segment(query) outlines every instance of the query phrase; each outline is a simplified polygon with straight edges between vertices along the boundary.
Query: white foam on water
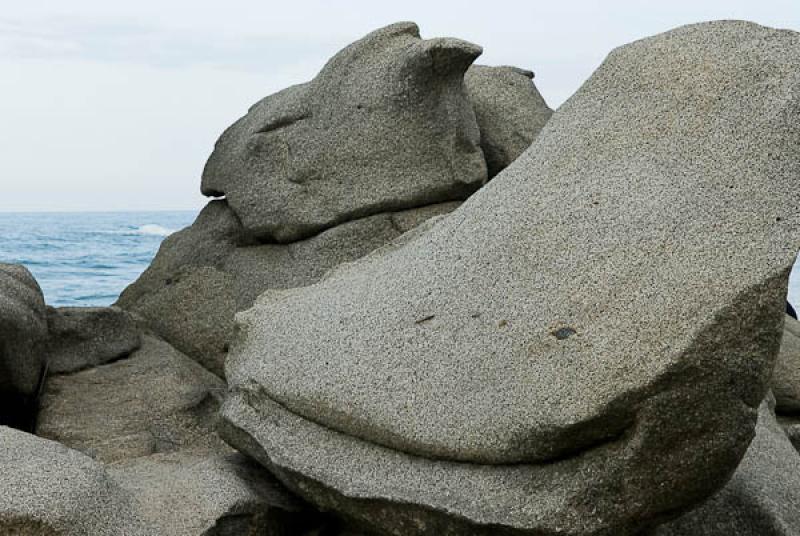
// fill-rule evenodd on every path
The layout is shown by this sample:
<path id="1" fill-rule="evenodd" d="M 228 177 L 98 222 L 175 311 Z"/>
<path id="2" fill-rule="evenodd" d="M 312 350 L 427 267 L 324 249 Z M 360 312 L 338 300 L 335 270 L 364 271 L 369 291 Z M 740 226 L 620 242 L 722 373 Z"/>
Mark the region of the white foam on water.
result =
<path id="1" fill-rule="evenodd" d="M 175 232 L 172 230 L 156 224 L 146 224 L 137 228 L 134 232 L 136 234 L 143 235 L 162 236 L 166 237 Z"/>

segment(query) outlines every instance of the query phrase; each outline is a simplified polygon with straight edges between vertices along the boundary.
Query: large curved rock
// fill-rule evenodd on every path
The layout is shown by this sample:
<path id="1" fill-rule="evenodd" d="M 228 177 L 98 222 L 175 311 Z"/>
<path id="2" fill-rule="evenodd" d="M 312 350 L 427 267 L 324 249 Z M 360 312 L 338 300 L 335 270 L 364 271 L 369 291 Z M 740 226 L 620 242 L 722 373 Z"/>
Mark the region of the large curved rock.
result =
<path id="1" fill-rule="evenodd" d="M 55 440 L 104 462 L 114 462 L 152 454 L 179 450 L 203 453 L 227 452 L 228 448 L 214 433 L 215 416 L 225 389 L 224 382 L 166 343 L 150 336 L 144 336 L 142 347 L 124 359 L 78 372 L 49 376 L 42 398 L 37 427 L 37 435 Z"/>
<path id="2" fill-rule="evenodd" d="M 555 115 L 525 154 L 449 216 L 397 244 L 332 272 L 318 285 L 263 294 L 252 309 L 239 315 L 241 334 L 225 366 L 232 392 L 223 409 L 225 439 L 269 466 L 291 488 L 313 502 L 383 533 L 444 534 L 628 535 L 673 516 L 707 498 L 727 481 L 748 447 L 780 344 L 788 276 L 797 250 L 800 113 L 800 37 L 745 22 L 717 22 L 684 27 L 619 48 Z"/>
<path id="3" fill-rule="evenodd" d="M 338 224 L 361 217 L 451 200 L 463 200 L 486 181 L 486 170 L 475 115 L 464 91 L 463 74 L 481 51 L 481 47 L 453 38 L 422 40 L 414 23 L 398 23 L 373 32 L 337 53 L 310 83 L 294 86 L 263 99 L 221 136 L 205 167 L 202 180 L 202 193 L 213 196 L 224 195 L 247 230 L 270 241 L 289 242 L 305 238 Z"/>
<path id="4" fill-rule="evenodd" d="M 89 458 L 56 442 L 45 440 L 29 434 L 0 426 L 0 534 L 12 536 L 152 536 L 157 535 L 138 515 L 131 495 L 126 491 L 108 474 L 103 466 Z"/>
<path id="5" fill-rule="evenodd" d="M 519 157 L 530 145 L 549 119 L 553 112 L 547 105 L 533 82 L 534 74 L 530 71 L 508 66 L 497 67 L 478 65 L 473 65 L 467 71 L 464 78 L 467 94 L 475 112 L 480 132 L 481 146 L 486 160 L 489 178 L 493 177 Z"/>
<path id="6" fill-rule="evenodd" d="M 447 213 L 458 206 L 458 202 L 442 203 L 394 213 L 379 214 L 339 225 L 308 239 L 289 244 L 260 244 L 244 229 L 225 200 L 208 203 L 193 225 L 165 240 L 151 265 L 140 278 L 122 293 L 118 305 L 141 316 L 149 327 L 177 348 L 199 362 L 212 372 L 222 376 L 224 361 L 234 329 L 234 313 L 251 306 L 260 293 L 269 289 L 303 286 L 316 282 L 330 269 L 343 263 L 352 261 L 391 241 L 430 218 Z"/>
<path id="7" fill-rule="evenodd" d="M 45 304 L 41 289 L 29 271 L 21 265 L 0 264 L 0 391 L 13 391 L 27 396 L 34 395 L 40 382 L 44 361 L 41 347 L 47 334 L 47 324 L 45 312 Z"/>
<path id="8" fill-rule="evenodd" d="M 760 409 L 756 435 L 740 465 L 731 479 L 722 490 L 701 506 L 678 519 L 654 530 L 650 536 L 795 536 L 800 533 L 800 456 L 795 450 L 778 423 L 769 402 L 765 401 Z"/>

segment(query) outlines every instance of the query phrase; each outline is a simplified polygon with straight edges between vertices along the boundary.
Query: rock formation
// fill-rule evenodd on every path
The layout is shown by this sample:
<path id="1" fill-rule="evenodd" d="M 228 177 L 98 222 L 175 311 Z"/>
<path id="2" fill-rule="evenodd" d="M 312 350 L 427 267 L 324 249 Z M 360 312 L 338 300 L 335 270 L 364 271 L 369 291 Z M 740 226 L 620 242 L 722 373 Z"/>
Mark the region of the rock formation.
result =
<path id="1" fill-rule="evenodd" d="M 47 326 L 44 297 L 36 281 L 27 269 L 20 265 L 0 264 L 0 425 L 8 425 L 24 429 L 32 428 L 35 416 L 35 399 L 45 372 L 45 363 L 41 351 L 41 345 L 47 333 Z"/>
<path id="2" fill-rule="evenodd" d="M 485 181 L 487 164 L 494 175 L 526 149 L 551 114 L 525 70 L 507 67 L 469 66 L 481 48 L 456 39 L 421 40 L 414 23 L 398 23 L 372 33 L 336 54 L 313 81 L 264 98 L 220 137 L 203 175 L 203 192 L 212 195 L 225 194 L 227 199 L 210 202 L 191 227 L 166 239 L 150 268 L 119 297 L 118 305 L 139 315 L 159 335 L 221 377 L 233 329 L 235 312 L 249 308 L 262 291 L 310 285 L 335 266 L 358 259 L 433 216 L 449 212 Z"/>
<path id="3" fill-rule="evenodd" d="M 37 435 L 55 440 L 104 462 L 113 462 L 155 453 L 188 450 L 203 452 L 223 452 L 228 451 L 214 432 L 215 416 L 226 387 L 221 380 L 164 342 L 145 335 L 142 347 L 125 359 L 79 372 L 49 376 L 42 398 L 37 428 Z"/>
<path id="4" fill-rule="evenodd" d="M 223 376 L 223 365 L 233 331 L 235 312 L 248 308 L 262 291 L 275 288 L 288 288 L 310 284 L 320 279 L 326 271 L 342 263 L 352 261 L 387 243 L 429 218 L 446 213 L 456 207 L 459 203 L 444 203 L 393 213 L 379 214 L 339 225 L 310 238 L 289 244 L 260 244 L 250 237 L 225 201 L 212 201 L 201 213 L 192 226 L 166 239 L 153 263 L 139 279 L 122 293 L 118 305 L 144 318 L 148 326 L 176 347 L 218 375 Z"/>
<path id="5" fill-rule="evenodd" d="M 800 68 L 800 40 L 797 35 L 738 21 L 688 26 L 617 49 L 552 119 L 521 158 L 447 217 L 396 244 L 331 272 L 320 284 L 264 294 L 240 319 L 240 335 L 225 366 L 232 393 L 223 406 L 224 436 L 234 446 L 260 460 L 301 497 L 383 534 L 632 534 L 698 504 L 726 483 L 748 447 L 780 344 L 788 276 L 799 244 L 796 184 L 800 168 L 798 102 L 791 91 Z"/>
<path id="6" fill-rule="evenodd" d="M 486 181 L 486 167 L 479 145 L 479 133 L 475 116 L 464 91 L 463 74 L 482 50 L 476 45 L 452 38 L 421 40 L 415 23 L 398 23 L 373 32 L 337 53 L 311 82 L 286 89 L 261 101 L 220 137 L 203 173 L 202 190 L 205 195 L 224 195 L 246 230 L 263 239 L 286 243 L 306 238 L 338 224 L 366 216 L 465 198 Z"/>
<path id="7" fill-rule="evenodd" d="M 0 372 L 0 388 L 14 390 L 27 396 L 36 392 L 42 372 L 43 360 L 38 348 L 47 333 L 44 299 L 40 288 L 28 270 L 20 265 L 0 264 L 0 350 Z"/>
<path id="8" fill-rule="evenodd" d="M 413 23 L 398 23 L 372 33 L 335 55 L 313 80 L 267 97 L 222 134 L 205 168 L 202 190 L 213 197 L 192 226 L 166 239 L 149 269 L 109 308 L 48 309 L 33 276 L 20 266 L 0 264 L 0 420 L 44 437 L 0 426 L 0 534 L 35 536 L 289 536 L 692 536 L 724 534 L 786 536 L 800 533 L 800 457 L 789 440 L 800 446 L 800 324 L 784 316 L 788 274 L 800 245 L 800 120 L 800 34 L 729 20 L 684 27 L 619 48 L 554 115 L 522 68 L 471 66 L 481 47 L 453 38 L 422 40 Z"/>
<path id="9" fill-rule="evenodd" d="M 468 69 L 464 78 L 466 91 L 475 113 L 480 132 L 481 146 L 485 157 L 489 178 L 493 177 L 519 157 L 531 144 L 553 113 L 533 83 L 534 74 L 530 71 L 508 66 L 496 67 L 474 65 Z"/>

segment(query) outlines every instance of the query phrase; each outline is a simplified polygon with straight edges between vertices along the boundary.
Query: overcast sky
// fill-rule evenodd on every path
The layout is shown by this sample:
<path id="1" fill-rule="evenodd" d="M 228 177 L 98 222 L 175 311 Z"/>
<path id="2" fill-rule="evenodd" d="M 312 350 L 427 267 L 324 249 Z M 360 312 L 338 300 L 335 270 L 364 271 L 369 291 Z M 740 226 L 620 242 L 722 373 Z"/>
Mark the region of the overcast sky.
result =
<path id="1" fill-rule="evenodd" d="M 627 1 L 469 1 L 405 0 L 399 2 L 355 1 L 245 1 L 239 0 L 191 1 L 27 0 L 4 2 L 0 17 L 0 164 L 0 211 L 69 210 L 150 210 L 199 208 L 204 202 L 199 192 L 199 175 L 217 136 L 255 101 L 290 84 L 309 80 L 338 49 L 376 28 L 402 19 L 418 22 L 424 37 L 455 36 L 483 45 L 484 53 L 478 63 L 515 65 L 535 70 L 538 89 L 554 109 L 575 91 L 614 46 L 687 23 L 724 18 L 748 19 L 771 26 L 800 29 L 799 0 Z"/>

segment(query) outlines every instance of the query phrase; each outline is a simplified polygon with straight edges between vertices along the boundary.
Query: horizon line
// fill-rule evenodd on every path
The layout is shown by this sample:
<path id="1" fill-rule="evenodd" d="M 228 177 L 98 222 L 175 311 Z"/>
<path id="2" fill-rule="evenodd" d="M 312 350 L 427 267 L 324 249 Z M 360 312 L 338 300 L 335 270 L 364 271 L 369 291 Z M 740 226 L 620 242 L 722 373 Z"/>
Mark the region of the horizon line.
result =
<path id="1" fill-rule="evenodd" d="M 98 209 L 49 209 L 27 210 L 8 210 L 0 209 L 0 214 L 27 214 L 50 213 L 58 214 L 75 213 L 126 213 L 159 212 L 199 212 L 203 207 L 197 208 L 186 208 L 166 209 L 162 208 L 156 209 L 122 209 L 118 210 Z"/>

